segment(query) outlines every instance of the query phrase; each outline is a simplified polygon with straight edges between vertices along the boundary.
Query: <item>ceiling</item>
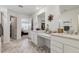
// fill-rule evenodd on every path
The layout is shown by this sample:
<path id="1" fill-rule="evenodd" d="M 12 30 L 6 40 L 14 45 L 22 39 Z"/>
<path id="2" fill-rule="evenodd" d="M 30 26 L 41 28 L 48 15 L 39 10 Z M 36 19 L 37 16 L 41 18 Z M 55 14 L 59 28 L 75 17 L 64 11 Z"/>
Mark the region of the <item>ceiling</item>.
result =
<path id="1" fill-rule="evenodd" d="M 20 6 L 18 5 L 0 5 L 2 7 L 3 7 L 7 8 L 11 10 L 22 14 L 31 15 L 38 11 L 40 9 L 44 7 L 46 6 L 41 5 L 43 6 L 39 5 L 20 5 L 23 6 L 22 8 L 17 6 Z"/>
<path id="2" fill-rule="evenodd" d="M 23 8 L 17 6 L 19 5 L 0 5 L 2 7 L 4 7 L 16 12 L 23 14 L 30 15 L 32 15 L 40 9 L 46 7 L 46 5 L 23 5 L 22 4 Z M 72 9 L 79 8 L 79 5 L 60 5 L 60 11 L 63 12 L 67 11 Z M 52 5 L 51 4 L 51 6 L 52 6 Z"/>

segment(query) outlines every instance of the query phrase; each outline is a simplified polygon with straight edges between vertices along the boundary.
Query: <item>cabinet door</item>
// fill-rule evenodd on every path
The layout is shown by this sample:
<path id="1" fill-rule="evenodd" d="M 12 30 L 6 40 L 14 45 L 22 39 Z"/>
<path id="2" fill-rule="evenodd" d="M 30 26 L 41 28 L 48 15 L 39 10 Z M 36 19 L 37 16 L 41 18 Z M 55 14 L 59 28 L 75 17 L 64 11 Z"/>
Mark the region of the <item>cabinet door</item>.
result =
<path id="1" fill-rule="evenodd" d="M 37 33 L 35 32 L 33 32 L 33 42 L 36 46 L 37 44 Z"/>
<path id="2" fill-rule="evenodd" d="M 33 32 L 29 32 L 31 33 L 31 40 L 33 43 Z"/>
<path id="3" fill-rule="evenodd" d="M 51 43 L 51 52 L 54 53 L 52 52 L 57 53 L 63 53 L 63 44 L 54 40 L 52 40 Z"/>
<path id="4" fill-rule="evenodd" d="M 75 47 L 68 45 L 64 45 L 64 52 L 67 53 L 79 53 L 79 49 Z"/>
<path id="5" fill-rule="evenodd" d="M 37 44 L 37 33 L 35 32 L 31 32 L 31 40 L 36 46 Z"/>
<path id="6" fill-rule="evenodd" d="M 63 43 L 59 42 L 60 41 L 53 40 L 53 43 L 52 44 L 57 47 L 63 49 Z"/>

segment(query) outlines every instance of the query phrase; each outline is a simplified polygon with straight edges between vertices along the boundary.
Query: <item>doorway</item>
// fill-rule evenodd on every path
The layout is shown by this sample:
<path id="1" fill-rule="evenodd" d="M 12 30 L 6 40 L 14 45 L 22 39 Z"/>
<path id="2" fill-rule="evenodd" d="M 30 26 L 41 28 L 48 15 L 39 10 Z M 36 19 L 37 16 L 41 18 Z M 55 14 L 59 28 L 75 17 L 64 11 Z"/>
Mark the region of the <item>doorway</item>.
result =
<path id="1" fill-rule="evenodd" d="M 17 39 L 17 17 L 13 16 L 10 16 L 10 36 L 11 40 L 16 39 Z"/>
<path id="2" fill-rule="evenodd" d="M 26 18 L 22 18 L 24 19 L 21 19 L 21 36 L 28 35 L 28 20 Z"/>

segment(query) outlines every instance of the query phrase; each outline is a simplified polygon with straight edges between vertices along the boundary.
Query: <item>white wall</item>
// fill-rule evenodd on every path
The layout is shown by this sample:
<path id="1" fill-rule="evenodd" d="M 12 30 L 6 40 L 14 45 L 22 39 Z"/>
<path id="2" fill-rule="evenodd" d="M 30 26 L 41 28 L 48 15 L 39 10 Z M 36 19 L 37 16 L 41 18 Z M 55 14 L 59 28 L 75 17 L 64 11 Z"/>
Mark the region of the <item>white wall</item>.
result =
<path id="1" fill-rule="evenodd" d="M 45 15 L 46 13 L 45 18 L 45 23 L 46 23 L 45 27 L 47 28 L 47 23 L 49 26 L 49 30 L 53 31 L 57 29 L 59 24 L 58 20 L 59 21 L 60 14 L 60 10 L 58 5 L 53 5 L 52 6 L 48 6 L 46 7 L 46 11 Z M 48 17 L 51 13 L 54 17 L 52 21 L 50 21 L 52 22 L 48 21 Z"/>
<path id="2" fill-rule="evenodd" d="M 5 8 L 0 7 L 0 11 L 2 12 L 2 20 L 3 32 L 3 38 L 2 39 L 4 43 L 8 43 L 10 41 L 10 37 L 8 36 L 10 36 L 9 31 L 9 22 L 7 9 Z"/>
<path id="3" fill-rule="evenodd" d="M 67 20 L 71 21 L 73 30 L 76 31 L 78 30 L 78 18 L 79 12 L 79 8 L 71 10 L 61 13 L 61 18 L 59 18 L 63 21 Z"/>

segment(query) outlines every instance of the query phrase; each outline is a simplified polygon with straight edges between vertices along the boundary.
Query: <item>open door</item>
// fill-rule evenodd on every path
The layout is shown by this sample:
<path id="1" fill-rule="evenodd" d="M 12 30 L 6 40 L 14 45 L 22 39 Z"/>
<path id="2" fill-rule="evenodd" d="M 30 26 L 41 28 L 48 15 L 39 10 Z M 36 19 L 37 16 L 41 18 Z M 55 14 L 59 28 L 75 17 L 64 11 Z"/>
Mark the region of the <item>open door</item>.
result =
<path id="1" fill-rule="evenodd" d="M 10 27 L 10 38 L 13 39 L 17 39 L 17 17 L 13 16 L 10 16 L 10 22 L 11 20 Z"/>

